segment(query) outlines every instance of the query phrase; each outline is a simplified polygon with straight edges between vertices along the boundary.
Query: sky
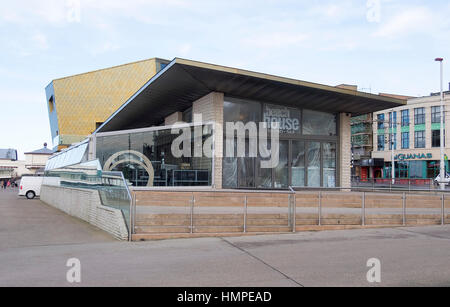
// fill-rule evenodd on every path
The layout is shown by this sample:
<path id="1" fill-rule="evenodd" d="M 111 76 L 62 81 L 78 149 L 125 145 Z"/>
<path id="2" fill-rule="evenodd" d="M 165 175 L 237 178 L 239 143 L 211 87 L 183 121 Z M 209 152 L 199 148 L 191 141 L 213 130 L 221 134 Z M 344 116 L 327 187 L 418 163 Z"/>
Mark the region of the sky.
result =
<path id="1" fill-rule="evenodd" d="M 154 57 L 170 59 L 178 57 L 245 69 L 329 85 L 348 84 L 358 85 L 360 90 L 375 93 L 383 92 L 423 97 L 439 90 L 439 65 L 433 60 L 437 57 L 447 58 L 444 80 L 446 90 L 450 80 L 450 2 L 446 0 L 319 0 L 189 0 L 0 0 L 0 148 L 13 148 L 19 150 L 19 157 L 23 159 L 23 153 L 41 148 L 44 142 L 52 145 L 44 88 L 54 79 Z"/>

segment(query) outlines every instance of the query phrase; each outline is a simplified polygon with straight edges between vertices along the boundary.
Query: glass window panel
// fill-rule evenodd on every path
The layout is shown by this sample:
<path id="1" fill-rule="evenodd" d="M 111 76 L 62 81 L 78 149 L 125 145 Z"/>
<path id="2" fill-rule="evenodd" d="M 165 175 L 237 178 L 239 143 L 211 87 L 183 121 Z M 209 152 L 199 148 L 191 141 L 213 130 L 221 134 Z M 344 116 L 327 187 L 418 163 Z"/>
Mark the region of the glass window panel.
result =
<path id="1" fill-rule="evenodd" d="M 337 119 L 335 114 L 321 112 L 309 110 L 304 110 L 303 123 L 303 134 L 308 135 L 316 135 L 337 136 Z"/>
<path id="2" fill-rule="evenodd" d="M 441 139 L 440 134 L 440 130 L 433 130 L 432 133 L 432 147 L 440 147 L 440 141 Z M 444 147 L 445 145 L 445 129 L 444 131 Z"/>
<path id="3" fill-rule="evenodd" d="M 254 177 L 255 166 L 254 168 L 255 161 L 255 158 L 238 158 L 238 184 L 240 188 L 251 188 L 255 186 Z"/>
<path id="4" fill-rule="evenodd" d="M 384 114 L 378 114 L 377 117 L 377 125 L 378 129 L 384 129 L 385 123 L 384 124 L 385 116 Z"/>
<path id="5" fill-rule="evenodd" d="M 320 147 L 320 142 L 310 142 L 308 145 L 308 155 L 307 159 L 308 163 L 307 171 L 308 181 L 308 187 L 320 187 L 321 185 L 320 162 L 321 158 Z"/>
<path id="6" fill-rule="evenodd" d="M 414 108 L 414 113 L 415 125 L 420 125 L 425 124 L 425 108 L 416 108 L 415 110 Z"/>
<path id="7" fill-rule="evenodd" d="M 384 151 L 385 147 L 385 136 L 383 135 L 378 135 L 377 144 L 378 142 L 378 151 Z"/>
<path id="8" fill-rule="evenodd" d="M 403 132 L 402 135 L 402 149 L 409 149 L 410 133 L 408 132 Z"/>
<path id="9" fill-rule="evenodd" d="M 280 141 L 279 156 L 279 163 L 276 167 L 275 170 L 274 187 L 277 188 L 287 188 L 289 184 L 288 179 L 289 175 L 289 161 L 288 163 L 289 155 L 289 142 L 287 141 Z"/>
<path id="10" fill-rule="evenodd" d="M 224 103 L 224 125 L 228 122 L 241 122 L 246 123 L 251 122 L 260 123 L 262 118 L 261 113 L 261 103 L 257 102 L 246 100 L 231 98 L 226 97 Z"/>
<path id="11" fill-rule="evenodd" d="M 402 123 L 402 127 L 408 126 L 410 125 L 409 116 L 409 110 L 403 110 L 401 111 Z"/>
<path id="12" fill-rule="evenodd" d="M 409 164 L 409 174 L 411 179 L 419 179 L 423 178 L 423 163 L 426 163 L 423 161 L 410 161 Z"/>
<path id="13" fill-rule="evenodd" d="M 426 143 L 425 142 L 425 131 L 416 131 L 415 134 L 415 148 L 425 148 Z"/>
<path id="14" fill-rule="evenodd" d="M 263 148 L 264 152 L 259 152 L 259 157 L 257 161 L 257 187 L 260 188 L 272 188 L 272 173 L 273 169 L 271 168 L 261 168 L 261 162 L 263 161 L 267 161 L 271 158 L 264 158 L 266 159 L 261 158 L 261 156 L 268 157 L 270 153 L 271 145 L 270 141 L 269 139 L 267 146 L 269 148 Z"/>
<path id="15" fill-rule="evenodd" d="M 292 186 L 297 187 L 305 187 L 305 142 L 293 141 L 292 144 Z"/>
<path id="16" fill-rule="evenodd" d="M 440 123 L 440 106 L 435 106 L 431 108 L 431 119 L 432 123 Z M 444 123 L 445 121 L 445 115 L 444 117 Z M 445 109 L 444 107 L 444 111 L 445 113 Z"/>
<path id="17" fill-rule="evenodd" d="M 238 167 L 236 155 L 237 148 L 236 140 L 234 140 L 234 157 L 225 157 L 226 153 L 227 143 L 226 139 L 224 139 L 224 147 L 223 170 L 223 187 L 226 188 L 232 189 L 233 188 L 237 188 L 238 176 Z"/>
<path id="18" fill-rule="evenodd" d="M 332 188 L 336 187 L 336 143 L 323 143 L 323 187 Z"/>
<path id="19" fill-rule="evenodd" d="M 285 134 L 301 134 L 301 110 L 294 108 L 289 108 L 284 106 L 265 104 L 264 106 L 263 121 L 268 124 L 269 129 L 272 125 L 272 123 L 278 123 L 279 125 L 280 133 Z"/>
<path id="20" fill-rule="evenodd" d="M 115 171 L 122 171 L 125 177 L 135 186 L 207 186 L 211 185 L 212 177 L 212 159 L 205 156 L 199 157 L 175 157 L 172 153 L 172 146 L 174 139 L 179 137 L 179 135 L 173 135 L 170 129 L 100 137 L 97 140 L 97 157 L 99 158 L 104 169 Z M 211 136 L 211 129 L 203 129 L 203 136 L 198 139 L 204 142 Z M 193 155 L 194 138 L 193 127 L 191 127 L 191 152 Z M 108 165 L 104 165 L 108 161 Z M 149 181 L 153 178 L 152 182 Z"/>

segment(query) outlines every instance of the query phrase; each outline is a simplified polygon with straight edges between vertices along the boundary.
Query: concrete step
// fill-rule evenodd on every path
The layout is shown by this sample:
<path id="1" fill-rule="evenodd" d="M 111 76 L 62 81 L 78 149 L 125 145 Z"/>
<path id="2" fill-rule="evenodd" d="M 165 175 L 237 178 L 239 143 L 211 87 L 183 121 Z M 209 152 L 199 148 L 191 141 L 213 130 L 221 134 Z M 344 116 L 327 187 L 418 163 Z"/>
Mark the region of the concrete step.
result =
<path id="1" fill-rule="evenodd" d="M 288 219 L 248 219 L 247 222 L 247 226 L 287 226 L 289 223 Z"/>
<path id="2" fill-rule="evenodd" d="M 165 233 L 190 233 L 190 227 L 180 226 L 136 226 L 135 229 L 135 233 L 138 234 L 146 234 Z"/>
<path id="3" fill-rule="evenodd" d="M 194 227 L 194 233 L 242 233 L 244 232 L 244 228 L 239 226 L 238 227 L 234 226 L 209 226 L 211 227 L 205 226 L 198 226 Z"/>
<path id="4" fill-rule="evenodd" d="M 190 219 L 146 219 L 144 220 L 139 220 L 135 221 L 135 226 L 190 226 L 191 222 Z"/>
<path id="5" fill-rule="evenodd" d="M 292 230 L 292 228 L 287 226 L 247 226 L 247 232 L 252 233 L 252 232 L 259 233 L 268 233 L 266 232 L 272 233 L 276 233 L 291 232 Z"/>
<path id="6" fill-rule="evenodd" d="M 325 219 L 321 219 L 321 224 L 324 225 L 361 225 L 362 223 L 362 222 L 361 218 L 345 219 L 329 219 L 323 218 Z"/>
<path id="7" fill-rule="evenodd" d="M 319 219 L 298 219 L 297 217 L 296 221 L 296 225 L 298 226 L 305 225 L 318 225 L 319 223 Z"/>
<path id="8" fill-rule="evenodd" d="M 395 225 L 400 226 L 403 224 L 403 220 L 402 218 L 388 219 L 369 219 L 367 217 L 365 221 L 366 225 L 376 225 L 380 226 L 385 225 Z"/>
<path id="9" fill-rule="evenodd" d="M 442 221 L 441 219 L 407 219 L 406 221 L 406 225 L 409 226 L 418 226 L 435 225 L 441 225 Z"/>

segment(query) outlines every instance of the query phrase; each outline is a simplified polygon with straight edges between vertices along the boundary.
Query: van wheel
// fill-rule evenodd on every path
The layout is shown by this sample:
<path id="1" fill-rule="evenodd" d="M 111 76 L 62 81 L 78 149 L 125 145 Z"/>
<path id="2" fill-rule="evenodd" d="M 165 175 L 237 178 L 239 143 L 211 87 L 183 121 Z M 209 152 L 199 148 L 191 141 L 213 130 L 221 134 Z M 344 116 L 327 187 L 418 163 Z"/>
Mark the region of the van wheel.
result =
<path id="1" fill-rule="evenodd" d="M 30 200 L 35 198 L 35 193 L 32 191 L 28 191 L 26 194 L 26 198 Z"/>

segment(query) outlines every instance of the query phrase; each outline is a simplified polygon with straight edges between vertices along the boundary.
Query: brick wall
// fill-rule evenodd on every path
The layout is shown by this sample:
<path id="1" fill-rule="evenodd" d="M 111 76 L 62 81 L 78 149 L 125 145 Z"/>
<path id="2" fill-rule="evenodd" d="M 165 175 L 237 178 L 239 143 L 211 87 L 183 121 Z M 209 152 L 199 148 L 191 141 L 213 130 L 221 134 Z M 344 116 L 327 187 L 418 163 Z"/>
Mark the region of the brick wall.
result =
<path id="1" fill-rule="evenodd" d="M 69 188 L 43 185 L 41 189 L 41 194 L 40 198 L 43 202 L 64 212 L 67 214 L 85 221 L 109 233 L 119 240 L 128 240 L 128 230 L 122 213 L 120 210 L 103 206 L 100 197 L 99 192 L 94 190 L 80 189 Z"/>
<path id="2" fill-rule="evenodd" d="M 224 93 L 219 93 L 213 92 L 201 98 L 193 103 L 193 115 L 198 114 L 202 114 L 202 121 L 207 122 L 212 121 L 216 123 L 215 128 L 215 142 L 214 146 L 215 150 L 214 167 L 214 174 L 213 183 L 216 189 L 222 189 L 222 166 L 223 144 L 223 115 Z"/>
<path id="3" fill-rule="evenodd" d="M 165 118 L 165 126 L 173 125 L 177 123 L 182 121 L 182 113 L 180 112 L 176 112 Z"/>
<path id="4" fill-rule="evenodd" d="M 340 117 L 340 125 L 339 129 L 340 141 L 339 148 L 340 146 L 340 156 L 339 160 L 340 178 L 340 186 L 344 188 L 351 188 L 351 167 L 350 169 L 351 163 L 351 127 L 350 122 L 351 116 L 341 112 Z"/>

